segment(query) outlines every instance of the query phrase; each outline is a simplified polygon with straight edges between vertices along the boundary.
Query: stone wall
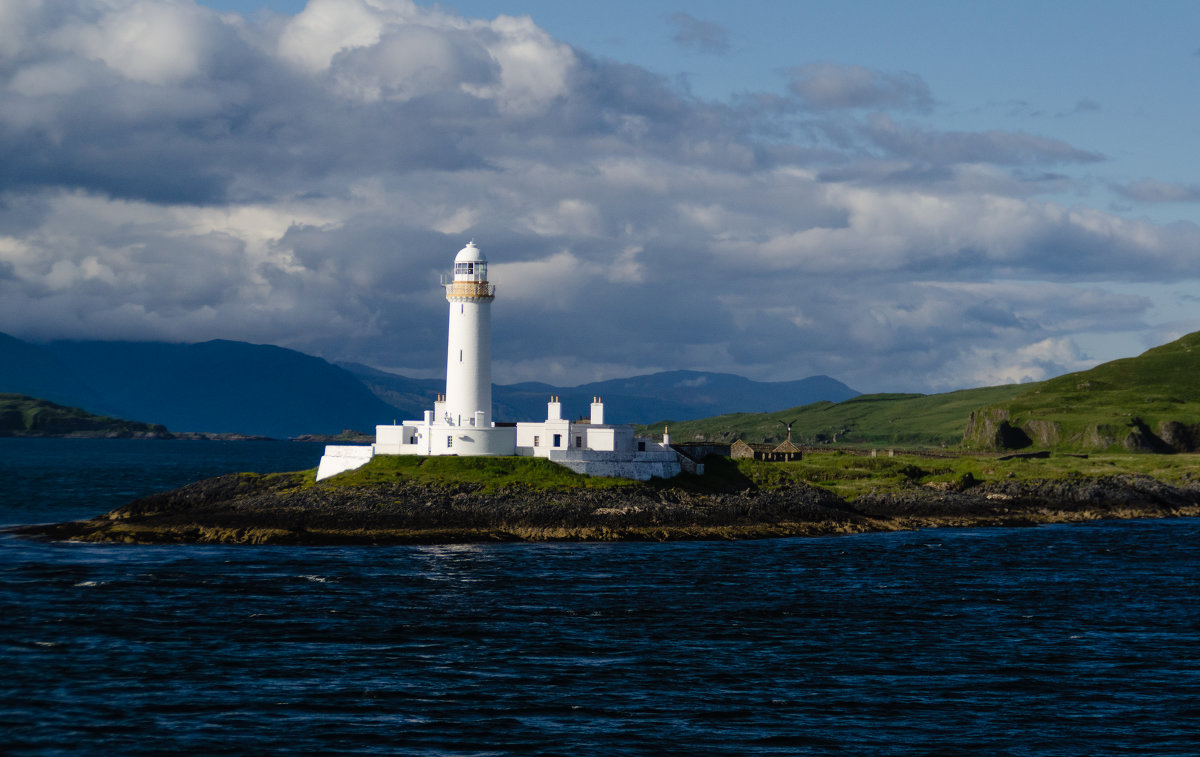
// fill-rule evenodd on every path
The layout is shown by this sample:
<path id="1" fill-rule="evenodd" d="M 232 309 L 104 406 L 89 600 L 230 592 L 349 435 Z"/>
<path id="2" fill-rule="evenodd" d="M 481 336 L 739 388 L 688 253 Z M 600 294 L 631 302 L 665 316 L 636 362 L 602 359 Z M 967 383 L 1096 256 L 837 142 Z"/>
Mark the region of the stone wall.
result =
<path id="1" fill-rule="evenodd" d="M 681 473 L 679 457 L 673 450 L 654 444 L 652 449 L 637 453 L 631 457 L 628 453 L 581 450 L 552 451 L 548 459 L 577 473 L 594 476 L 617 477 L 646 481 L 652 478 L 673 478 Z"/>

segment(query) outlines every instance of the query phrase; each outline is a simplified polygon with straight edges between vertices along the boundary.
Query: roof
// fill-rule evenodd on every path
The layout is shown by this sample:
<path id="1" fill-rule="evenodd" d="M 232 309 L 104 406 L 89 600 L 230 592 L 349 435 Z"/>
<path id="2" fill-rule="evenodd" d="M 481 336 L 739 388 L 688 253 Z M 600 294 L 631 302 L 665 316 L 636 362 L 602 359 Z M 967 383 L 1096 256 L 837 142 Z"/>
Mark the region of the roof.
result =
<path id="1" fill-rule="evenodd" d="M 473 240 L 458 252 L 455 258 L 455 263 L 466 262 L 486 262 L 486 259 L 482 252 L 475 244 Z"/>
<path id="2" fill-rule="evenodd" d="M 744 447 L 759 452 L 769 452 L 774 451 L 775 448 L 770 444 L 758 443 L 748 443 L 738 438 L 730 447 Z"/>

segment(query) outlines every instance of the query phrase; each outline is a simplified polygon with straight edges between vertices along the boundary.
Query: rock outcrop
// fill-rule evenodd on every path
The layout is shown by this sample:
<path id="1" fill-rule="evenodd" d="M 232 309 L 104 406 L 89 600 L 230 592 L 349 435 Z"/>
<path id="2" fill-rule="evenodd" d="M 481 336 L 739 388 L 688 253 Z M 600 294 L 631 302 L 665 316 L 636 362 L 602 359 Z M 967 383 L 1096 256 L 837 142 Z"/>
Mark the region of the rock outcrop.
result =
<path id="1" fill-rule="evenodd" d="M 1020 449 L 1030 446 L 1033 442 L 1028 433 L 1022 429 L 1011 424 L 1009 410 L 1001 408 L 988 408 L 971 412 L 964 433 L 964 446 L 976 449 L 990 449 L 1001 450 Z"/>
<path id="2" fill-rule="evenodd" d="M 850 503 L 823 489 L 798 483 L 769 489 L 703 492 L 661 483 L 605 489 L 534 490 L 515 486 L 488 492 L 479 484 L 425 484 L 402 481 L 360 486 L 311 485 L 302 474 L 239 474 L 215 478 L 138 500 L 98 518 L 68 523 L 20 527 L 17 532 L 60 539 L 138 543 L 352 544 L 486 542 L 490 541 L 732 539 L 864 532 L 944 526 L 1018 525 L 1112 517 L 1156 517 L 1200 514 L 1200 485 L 1175 486 L 1144 476 L 1079 477 L 1060 480 L 1005 480 L 981 482 L 968 475 L 947 485 L 906 486 L 898 490 L 869 492 Z"/>
<path id="3" fill-rule="evenodd" d="M 1200 424 L 1175 421 L 1160 421 L 1154 429 L 1137 417 L 1130 417 L 1122 423 L 1093 424 L 1066 433 L 1059 422 L 1037 419 L 1016 420 L 1007 408 L 992 407 L 971 412 L 963 436 L 963 445 L 970 449 L 1005 451 L 1023 449 L 1033 446 L 1044 448 L 1063 448 L 1096 451 L 1120 448 L 1128 451 L 1160 454 L 1200 450 Z"/>

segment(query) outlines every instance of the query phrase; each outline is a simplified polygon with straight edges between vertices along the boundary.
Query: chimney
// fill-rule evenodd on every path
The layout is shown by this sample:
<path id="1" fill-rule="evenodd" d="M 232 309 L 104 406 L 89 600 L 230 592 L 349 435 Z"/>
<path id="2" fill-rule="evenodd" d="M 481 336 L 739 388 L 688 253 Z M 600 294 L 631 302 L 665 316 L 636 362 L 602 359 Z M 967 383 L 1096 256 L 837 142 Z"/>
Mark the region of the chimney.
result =
<path id="1" fill-rule="evenodd" d="M 594 397 L 590 409 L 590 425 L 604 425 L 604 407 L 601 397 Z"/>

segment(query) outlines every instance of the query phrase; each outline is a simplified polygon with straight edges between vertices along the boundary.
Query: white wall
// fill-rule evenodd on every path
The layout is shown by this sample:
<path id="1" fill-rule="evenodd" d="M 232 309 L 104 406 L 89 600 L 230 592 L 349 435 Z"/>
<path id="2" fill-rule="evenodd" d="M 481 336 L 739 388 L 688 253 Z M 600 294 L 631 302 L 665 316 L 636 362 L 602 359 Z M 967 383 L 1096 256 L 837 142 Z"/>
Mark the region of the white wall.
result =
<path id="1" fill-rule="evenodd" d="M 629 454 L 622 452 L 604 452 L 589 450 L 572 450 L 556 451 L 550 454 L 550 460 L 581 474 L 597 476 L 619 477 L 640 480 L 649 480 L 653 478 L 673 478 L 681 472 L 678 456 L 674 451 L 656 444 L 650 444 L 645 452 Z"/>
<path id="2" fill-rule="evenodd" d="M 426 425 L 420 421 L 406 421 L 402 424 L 376 426 L 376 439 L 374 447 L 376 454 L 429 454 L 429 434 L 425 432 Z"/>
<path id="3" fill-rule="evenodd" d="M 517 455 L 516 439 L 517 431 L 514 427 L 495 427 L 489 428 L 455 427 L 436 424 L 429 432 L 430 450 L 428 454 L 435 455 L 484 456 Z"/>
<path id="4" fill-rule="evenodd" d="M 477 410 L 485 412 L 485 427 L 490 426 L 492 409 L 490 369 L 490 298 L 476 299 L 457 297 L 449 301 L 449 321 L 445 412 L 453 423 L 472 427 Z M 437 420 L 442 421 L 440 413 Z"/>
<path id="5" fill-rule="evenodd" d="M 549 420 L 541 423 L 518 423 L 516 428 L 517 432 L 516 443 L 517 450 L 515 454 L 527 456 L 547 457 L 551 449 L 566 449 L 574 444 L 573 428 L 580 428 L 566 420 Z M 560 444 L 555 448 L 553 444 L 555 434 L 560 435 Z M 535 437 L 537 442 L 535 446 Z"/>
<path id="6" fill-rule="evenodd" d="M 364 465 L 372 459 L 374 451 L 372 446 L 350 445 L 327 445 L 318 467 L 316 478 L 319 481 L 342 472 L 356 469 Z"/>

